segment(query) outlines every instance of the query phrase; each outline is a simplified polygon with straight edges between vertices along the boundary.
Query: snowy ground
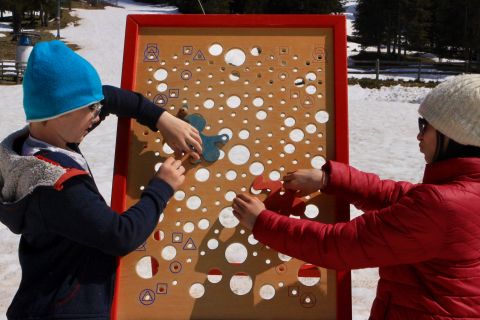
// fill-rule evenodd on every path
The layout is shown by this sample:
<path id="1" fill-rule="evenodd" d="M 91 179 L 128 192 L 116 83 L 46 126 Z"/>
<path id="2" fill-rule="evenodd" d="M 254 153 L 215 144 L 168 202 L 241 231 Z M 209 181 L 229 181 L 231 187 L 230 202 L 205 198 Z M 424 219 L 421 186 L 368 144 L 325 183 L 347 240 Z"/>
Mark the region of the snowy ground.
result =
<path id="1" fill-rule="evenodd" d="M 363 170 L 377 173 L 383 178 L 413 181 L 419 181 L 423 172 L 423 160 L 416 141 L 417 127 L 417 109 L 419 103 L 429 90 L 424 88 L 404 88 L 399 86 L 379 89 L 363 89 L 358 86 L 349 86 L 350 163 Z M 78 52 L 95 66 L 105 84 L 119 85 L 120 81 L 124 34 L 125 18 L 128 13 L 167 12 L 174 8 L 165 8 L 140 6 L 132 1 L 124 1 L 120 0 L 118 4 L 126 8 L 108 7 L 104 10 L 76 10 L 75 14 L 82 19 L 77 27 L 72 26 L 61 31 L 61 36 L 70 42 L 78 44 L 82 49 Z M 90 135 L 81 146 L 92 169 L 100 190 L 106 199 L 110 199 L 116 125 L 116 119 L 110 118 Z M 20 272 L 17 255 L 18 237 L 10 233 L 4 226 L 0 224 L 0 319 L 5 319 L 5 313 L 20 281 Z M 353 319 L 368 319 L 369 312 L 375 293 L 378 276 L 377 268 L 352 271 Z M 0 111 L 2 115 L 0 134 L 1 139 L 12 131 L 22 127 L 25 123 L 21 99 L 22 95 L 21 86 L 0 86 Z M 351 217 L 357 216 L 360 212 L 352 208 Z"/>

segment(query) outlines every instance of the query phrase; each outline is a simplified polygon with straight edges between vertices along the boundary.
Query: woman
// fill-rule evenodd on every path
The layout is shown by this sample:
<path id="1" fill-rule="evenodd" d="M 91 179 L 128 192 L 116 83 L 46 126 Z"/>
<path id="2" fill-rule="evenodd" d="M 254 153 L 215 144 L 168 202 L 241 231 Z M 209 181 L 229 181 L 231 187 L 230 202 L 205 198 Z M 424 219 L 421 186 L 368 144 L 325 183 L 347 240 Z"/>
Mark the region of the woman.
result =
<path id="1" fill-rule="evenodd" d="M 184 180 L 184 168 L 179 160 L 168 158 L 152 178 L 142 193 L 140 200 L 121 215 L 113 212 L 99 193 L 88 166 L 78 147 L 85 135 L 110 113 L 125 117 L 131 117 L 155 131 L 160 130 L 167 143 L 178 153 L 187 152 L 197 159 L 199 155 L 191 150 L 190 146 L 201 153 L 201 140 L 197 129 L 176 118 L 138 94 L 101 84 L 98 74 L 90 64 L 59 41 L 37 43 L 31 53 L 23 82 L 24 108 L 29 126 L 10 135 L 0 145 L 0 220 L 14 232 L 22 234 L 19 247 L 19 258 L 22 269 L 21 284 L 7 312 L 8 319 L 109 319 L 113 295 L 117 257 L 128 254 L 144 243 L 154 229 L 167 202 Z"/>
<path id="2" fill-rule="evenodd" d="M 332 224 L 293 219 L 268 211 L 259 199 L 244 194 L 237 197 L 233 203 L 234 213 L 243 225 L 252 230 L 256 239 L 280 252 L 323 267 L 337 270 L 373 267 L 379 267 L 380 279 L 378 283 L 377 294 L 371 310 L 371 319 L 425 319 L 480 318 L 480 79 L 480 75 L 461 75 L 439 85 L 429 93 L 419 108 L 419 145 L 427 163 L 422 184 L 381 180 L 376 175 L 359 171 L 345 164 L 328 161 L 321 170 L 302 169 L 284 177 L 284 188 L 296 190 L 303 196 L 320 189 L 323 193 L 335 195 L 353 204 L 366 213 L 349 222 Z"/>

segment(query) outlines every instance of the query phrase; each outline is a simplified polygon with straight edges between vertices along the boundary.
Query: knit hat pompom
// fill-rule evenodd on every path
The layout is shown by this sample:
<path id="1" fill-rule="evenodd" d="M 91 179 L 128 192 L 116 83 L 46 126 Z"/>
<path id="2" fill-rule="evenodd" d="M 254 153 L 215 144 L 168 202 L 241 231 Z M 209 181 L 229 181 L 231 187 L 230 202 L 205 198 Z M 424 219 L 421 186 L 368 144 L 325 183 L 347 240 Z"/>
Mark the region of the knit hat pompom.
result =
<path id="1" fill-rule="evenodd" d="M 419 112 L 432 126 L 446 136 L 463 145 L 470 145 L 480 147 L 480 75 L 459 75 L 440 84 L 431 91 L 420 105 Z"/>
<path id="2" fill-rule="evenodd" d="M 29 58 L 23 82 L 23 104 L 26 117 L 28 122 L 42 121 L 58 117 L 62 115 L 87 106 L 104 99 L 101 82 L 98 74 L 90 63 L 67 47 L 63 42 L 55 40 L 47 42 L 40 42 L 34 48 Z"/>

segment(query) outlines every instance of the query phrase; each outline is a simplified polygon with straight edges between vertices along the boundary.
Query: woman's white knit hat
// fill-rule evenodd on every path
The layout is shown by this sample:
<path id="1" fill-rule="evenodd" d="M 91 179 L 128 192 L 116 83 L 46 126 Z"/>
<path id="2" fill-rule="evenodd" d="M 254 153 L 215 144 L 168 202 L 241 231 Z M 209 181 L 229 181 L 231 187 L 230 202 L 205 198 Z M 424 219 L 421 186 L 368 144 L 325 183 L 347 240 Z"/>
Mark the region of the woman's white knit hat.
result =
<path id="1" fill-rule="evenodd" d="M 448 137 L 461 144 L 480 147 L 480 75 L 460 75 L 441 83 L 428 94 L 419 107 L 419 114 L 425 118 L 433 127 Z"/>

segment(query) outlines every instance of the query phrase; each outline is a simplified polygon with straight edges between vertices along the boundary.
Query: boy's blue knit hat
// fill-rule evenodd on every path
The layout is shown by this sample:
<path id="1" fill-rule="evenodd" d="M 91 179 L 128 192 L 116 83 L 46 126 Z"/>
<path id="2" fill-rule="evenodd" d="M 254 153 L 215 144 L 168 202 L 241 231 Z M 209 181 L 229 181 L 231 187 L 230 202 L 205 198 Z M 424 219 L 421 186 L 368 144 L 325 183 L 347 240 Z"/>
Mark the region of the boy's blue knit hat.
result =
<path id="1" fill-rule="evenodd" d="M 103 100 L 102 85 L 98 74 L 90 63 L 67 47 L 63 42 L 55 40 L 47 42 L 40 42 L 35 46 L 30 55 L 23 81 L 23 103 L 26 116 L 28 122 L 42 121 L 58 117 L 69 112 L 85 107 L 93 103 Z"/>

